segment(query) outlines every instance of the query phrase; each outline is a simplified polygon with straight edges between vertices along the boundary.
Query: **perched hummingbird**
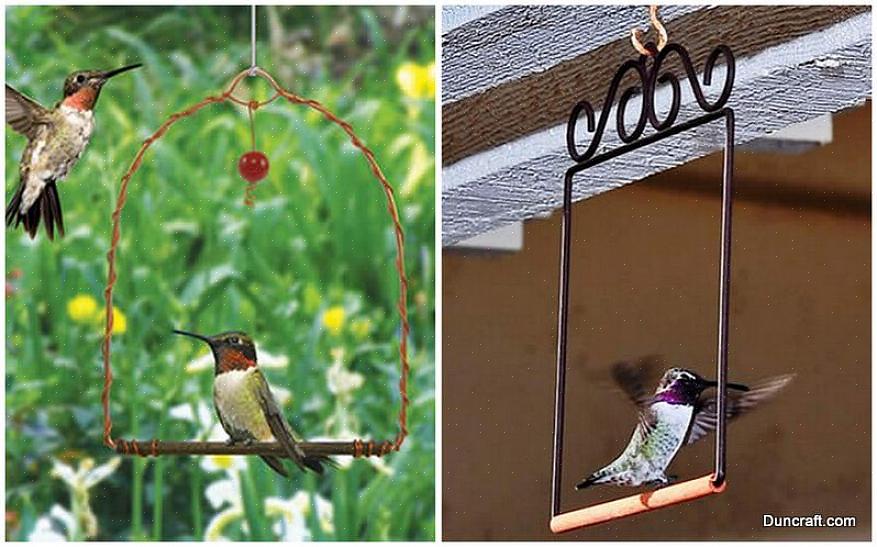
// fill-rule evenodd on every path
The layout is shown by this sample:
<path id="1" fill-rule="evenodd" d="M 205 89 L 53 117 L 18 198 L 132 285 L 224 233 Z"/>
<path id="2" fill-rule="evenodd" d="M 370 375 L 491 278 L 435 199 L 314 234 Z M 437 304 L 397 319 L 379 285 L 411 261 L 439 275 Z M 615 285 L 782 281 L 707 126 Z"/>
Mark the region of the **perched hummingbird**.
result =
<path id="1" fill-rule="evenodd" d="M 717 386 L 717 382 L 706 380 L 695 373 L 681 368 L 671 368 L 664 373 L 654 394 L 650 396 L 644 385 L 644 378 L 649 370 L 657 364 L 653 358 L 646 358 L 636 366 L 626 363 L 619 363 L 613 366 L 613 377 L 637 406 L 639 421 L 627 446 L 620 456 L 607 466 L 595 472 L 576 485 L 577 490 L 596 484 L 609 483 L 624 486 L 638 486 L 646 484 L 667 484 L 671 481 L 664 473 L 683 444 L 692 444 L 717 427 L 717 412 L 715 396 L 703 394 L 706 389 Z M 762 381 L 750 388 L 740 384 L 728 383 L 726 387 L 736 391 L 728 392 L 726 415 L 728 419 L 733 419 L 747 412 L 760 403 L 772 397 L 793 379 L 793 375 L 784 375 Z"/>
<path id="2" fill-rule="evenodd" d="M 54 238 L 54 227 L 56 223 L 60 236 L 64 235 L 63 218 L 56 183 L 64 178 L 79 159 L 90 139 L 94 129 L 93 110 L 103 85 L 114 76 L 142 65 L 136 64 L 108 71 L 87 70 L 71 73 L 64 82 L 63 98 L 50 110 L 6 84 L 6 122 L 17 132 L 27 137 L 28 143 L 21 158 L 19 170 L 20 178 L 19 184 L 6 209 L 6 226 L 23 224 L 27 233 L 34 239 L 42 217 L 50 241 Z"/>
<path id="3" fill-rule="evenodd" d="M 214 402 L 221 425 L 229 435 L 229 444 L 241 443 L 249 444 L 255 441 L 266 442 L 277 440 L 285 450 L 287 455 L 303 470 L 307 468 L 319 473 L 323 472 L 323 463 L 332 463 L 329 457 L 307 457 L 298 445 L 297 435 L 283 415 L 271 392 L 268 384 L 258 367 L 254 343 L 245 333 L 236 331 L 207 336 L 174 329 L 174 333 L 200 339 L 211 347 L 215 361 Z M 261 455 L 262 459 L 274 470 L 282 476 L 289 476 L 278 457 Z"/>

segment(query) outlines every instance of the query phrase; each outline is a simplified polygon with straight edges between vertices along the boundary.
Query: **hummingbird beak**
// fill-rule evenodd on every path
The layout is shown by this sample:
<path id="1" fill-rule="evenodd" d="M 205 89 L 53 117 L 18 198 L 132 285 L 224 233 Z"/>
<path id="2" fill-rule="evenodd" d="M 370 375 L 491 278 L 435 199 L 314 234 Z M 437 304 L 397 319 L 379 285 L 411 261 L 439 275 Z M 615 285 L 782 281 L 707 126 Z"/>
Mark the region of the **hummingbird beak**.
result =
<path id="1" fill-rule="evenodd" d="M 127 71 L 141 67 L 142 63 L 138 63 L 108 71 L 104 72 L 100 75 L 102 81 L 105 81 L 112 77 Z"/>
<path id="2" fill-rule="evenodd" d="M 206 336 L 181 330 L 173 329 L 172 332 L 176 334 L 182 335 L 198 339 L 203 341 L 211 345 L 211 340 Z"/>

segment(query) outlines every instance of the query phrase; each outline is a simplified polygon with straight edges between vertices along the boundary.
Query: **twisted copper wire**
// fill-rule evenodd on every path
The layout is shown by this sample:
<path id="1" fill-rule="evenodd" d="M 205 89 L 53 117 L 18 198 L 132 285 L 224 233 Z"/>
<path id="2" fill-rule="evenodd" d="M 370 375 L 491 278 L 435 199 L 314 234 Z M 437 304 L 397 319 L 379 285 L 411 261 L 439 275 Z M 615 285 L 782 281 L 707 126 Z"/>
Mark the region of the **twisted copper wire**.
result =
<path id="1" fill-rule="evenodd" d="M 256 137 L 254 115 L 255 110 L 259 107 L 258 101 L 251 100 L 247 105 L 248 115 L 250 124 L 251 140 L 251 150 L 256 151 Z M 244 199 L 244 204 L 251 208 L 254 206 L 255 200 L 254 194 L 258 181 L 247 181 Z"/>
<path id="2" fill-rule="evenodd" d="M 408 434 L 407 409 L 409 404 L 408 383 L 410 368 L 408 357 L 408 338 L 410 331 L 407 308 L 408 282 L 404 265 L 404 235 L 393 189 L 382 172 L 373 153 L 357 136 L 350 124 L 339 118 L 317 101 L 298 96 L 282 88 L 271 75 L 260 68 L 255 68 L 255 75 L 264 78 L 276 91 L 267 101 L 244 101 L 233 94 L 240 81 L 252 71 L 248 68 L 234 77 L 225 92 L 217 96 L 210 96 L 184 110 L 171 115 L 142 145 L 121 181 L 116 207 L 112 214 L 112 229 L 110 249 L 107 254 L 108 268 L 107 284 L 105 288 L 106 318 L 102 347 L 104 371 L 104 384 L 101 395 L 104 420 L 103 440 L 105 445 L 119 453 L 156 456 L 163 453 L 197 453 L 207 445 L 212 449 L 219 449 L 210 443 L 183 443 L 163 442 L 151 439 L 148 454 L 141 447 L 142 441 L 113 439 L 110 403 L 110 392 L 113 378 L 111 366 L 111 345 L 113 322 L 113 289 L 118 277 L 115 260 L 120 237 L 121 212 L 127 200 L 129 183 L 134 173 L 139 169 L 146 151 L 177 121 L 193 115 L 207 105 L 228 101 L 247 107 L 251 112 L 281 97 L 294 104 L 302 104 L 319 112 L 328 120 L 339 126 L 349 137 L 352 143 L 364 156 L 374 177 L 380 182 L 387 200 L 387 209 L 392 220 L 397 254 L 395 266 L 398 273 L 400 293 L 397 306 L 401 325 L 399 352 L 401 370 L 399 383 L 400 407 L 398 418 L 399 431 L 392 441 L 375 442 L 356 439 L 350 443 L 308 443 L 312 445 L 328 444 L 337 453 L 349 453 L 355 457 L 383 456 L 400 448 Z M 240 449 L 247 453 L 253 453 L 251 448 Z"/>

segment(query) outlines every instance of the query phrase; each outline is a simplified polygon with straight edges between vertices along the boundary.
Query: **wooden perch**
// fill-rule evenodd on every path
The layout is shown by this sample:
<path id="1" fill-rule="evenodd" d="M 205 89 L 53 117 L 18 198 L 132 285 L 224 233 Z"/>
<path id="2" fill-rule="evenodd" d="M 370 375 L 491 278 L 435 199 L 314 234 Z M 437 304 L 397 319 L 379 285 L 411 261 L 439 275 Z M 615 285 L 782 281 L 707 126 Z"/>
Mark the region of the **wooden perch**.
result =
<path id="1" fill-rule="evenodd" d="M 550 522 L 550 527 L 553 533 L 561 533 L 630 516 L 641 513 L 701 498 L 709 495 L 723 492 L 728 484 L 724 482 L 718 487 L 713 482 L 714 477 L 710 474 L 702 477 L 651 491 L 560 514 L 553 517 Z"/>
<path id="2" fill-rule="evenodd" d="M 278 442 L 263 443 L 241 444 L 231 445 L 225 442 L 173 441 L 128 441 L 116 438 L 114 450 L 119 454 L 147 456 L 172 455 L 270 455 L 283 458 L 288 457 L 284 449 Z M 369 443 L 364 442 L 358 450 L 356 442 L 303 442 L 299 444 L 306 456 L 328 456 L 339 455 L 360 456 L 381 455 L 383 444 L 374 444 L 369 453 Z"/>

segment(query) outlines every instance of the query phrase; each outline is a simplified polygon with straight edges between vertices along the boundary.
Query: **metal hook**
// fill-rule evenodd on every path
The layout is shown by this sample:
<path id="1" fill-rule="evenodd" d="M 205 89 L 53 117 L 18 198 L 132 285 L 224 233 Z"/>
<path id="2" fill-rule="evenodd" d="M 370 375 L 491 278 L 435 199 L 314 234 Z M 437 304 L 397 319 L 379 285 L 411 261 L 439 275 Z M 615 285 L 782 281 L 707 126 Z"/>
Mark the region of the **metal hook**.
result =
<path id="1" fill-rule="evenodd" d="M 648 56 L 654 56 L 657 52 L 662 50 L 668 41 L 668 35 L 666 29 L 658 17 L 657 13 L 659 8 L 656 4 L 649 7 L 651 25 L 658 33 L 657 51 L 650 48 L 642 43 L 642 30 L 635 28 L 631 30 L 631 41 L 633 46 L 640 54 Z"/>

